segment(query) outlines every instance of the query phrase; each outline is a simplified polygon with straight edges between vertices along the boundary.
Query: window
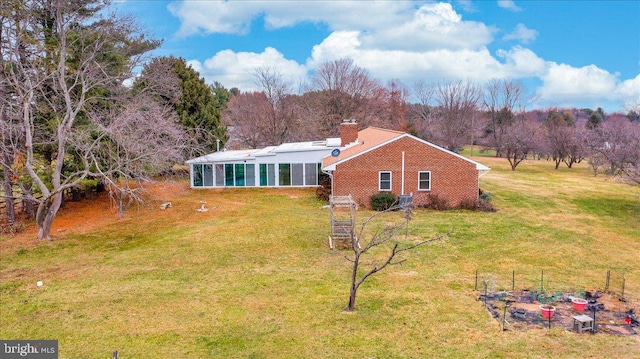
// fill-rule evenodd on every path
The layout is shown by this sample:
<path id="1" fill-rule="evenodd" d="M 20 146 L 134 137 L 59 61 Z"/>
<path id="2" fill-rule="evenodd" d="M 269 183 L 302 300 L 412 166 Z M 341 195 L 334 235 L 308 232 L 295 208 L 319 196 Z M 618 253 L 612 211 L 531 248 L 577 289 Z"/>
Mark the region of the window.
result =
<path id="1" fill-rule="evenodd" d="M 203 182 L 205 187 L 209 187 L 213 186 L 213 165 L 209 164 L 205 164 L 204 167 L 204 180 Z"/>
<path id="2" fill-rule="evenodd" d="M 259 164 L 259 186 L 275 186 L 275 164 Z"/>
<path id="3" fill-rule="evenodd" d="M 291 184 L 291 165 L 289 164 L 279 164 L 279 185 L 282 186 L 290 186 Z"/>
<path id="4" fill-rule="evenodd" d="M 308 186 L 313 186 L 318 184 L 318 172 L 317 168 L 318 168 L 317 164 L 313 163 L 306 163 L 305 166 L 305 182 L 304 184 Z"/>
<path id="5" fill-rule="evenodd" d="M 233 187 L 235 183 L 234 182 L 234 165 L 232 164 L 225 164 L 225 186 L 229 187 Z"/>
<path id="6" fill-rule="evenodd" d="M 245 165 L 243 164 L 235 164 L 235 186 L 240 187 L 245 186 Z"/>
<path id="7" fill-rule="evenodd" d="M 246 186 L 255 186 L 255 165 L 253 164 L 246 164 L 245 177 L 246 178 L 245 182 Z"/>
<path id="8" fill-rule="evenodd" d="M 194 164 L 192 168 L 193 168 L 193 186 L 196 187 L 202 187 L 203 185 L 203 165 L 201 164 Z"/>
<path id="9" fill-rule="evenodd" d="M 292 179 L 291 184 L 294 186 L 300 186 L 304 185 L 304 165 L 301 163 L 295 163 L 291 165 L 291 175 Z"/>
<path id="10" fill-rule="evenodd" d="M 379 174 L 379 190 L 382 191 L 391 191 L 392 187 L 392 173 L 389 171 L 380 171 Z"/>
<path id="11" fill-rule="evenodd" d="M 222 164 L 216 164 L 215 167 L 215 185 L 219 187 L 221 187 L 225 186 L 225 176 L 224 165 Z"/>
<path id="12" fill-rule="evenodd" d="M 431 182 L 430 175 L 430 171 L 419 171 L 418 174 L 418 190 L 423 190 L 428 191 L 431 189 L 430 182 Z"/>

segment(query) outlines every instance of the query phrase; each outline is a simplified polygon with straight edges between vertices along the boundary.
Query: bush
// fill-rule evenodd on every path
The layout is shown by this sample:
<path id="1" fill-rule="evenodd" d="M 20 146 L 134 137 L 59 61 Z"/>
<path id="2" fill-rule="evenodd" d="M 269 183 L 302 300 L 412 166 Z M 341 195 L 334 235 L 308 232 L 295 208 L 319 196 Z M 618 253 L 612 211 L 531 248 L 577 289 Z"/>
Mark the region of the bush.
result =
<path id="1" fill-rule="evenodd" d="M 383 211 L 388 209 L 392 207 L 397 201 L 397 197 L 392 193 L 378 193 L 380 194 L 375 194 L 371 196 L 370 200 L 370 204 L 372 209 L 378 211 Z"/>
<path id="2" fill-rule="evenodd" d="M 429 193 L 427 203 L 422 207 L 437 210 L 447 210 L 451 208 L 445 198 L 437 194 L 431 193 Z"/>

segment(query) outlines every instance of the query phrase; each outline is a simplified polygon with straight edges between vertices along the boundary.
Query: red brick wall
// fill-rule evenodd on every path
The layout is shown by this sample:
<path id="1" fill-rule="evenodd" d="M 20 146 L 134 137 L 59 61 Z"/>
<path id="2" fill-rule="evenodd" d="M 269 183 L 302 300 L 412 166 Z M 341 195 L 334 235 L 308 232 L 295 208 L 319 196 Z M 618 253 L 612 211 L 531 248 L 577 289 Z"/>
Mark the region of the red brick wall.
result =
<path id="1" fill-rule="evenodd" d="M 475 164 L 469 162 L 409 137 L 405 137 L 354 158 L 337 166 L 333 176 L 334 184 L 334 195 L 347 195 L 351 194 L 356 202 L 365 207 L 369 207 L 370 197 L 374 194 L 379 193 L 379 171 L 392 171 L 392 192 L 397 195 L 401 194 L 402 180 L 402 151 L 405 151 L 405 179 L 404 194 L 413 193 L 414 204 L 418 205 L 426 203 L 429 193 L 436 194 L 441 198 L 445 198 L 450 206 L 456 206 L 464 199 L 478 200 L 478 174 Z M 418 171 L 431 171 L 431 191 L 418 191 Z"/>

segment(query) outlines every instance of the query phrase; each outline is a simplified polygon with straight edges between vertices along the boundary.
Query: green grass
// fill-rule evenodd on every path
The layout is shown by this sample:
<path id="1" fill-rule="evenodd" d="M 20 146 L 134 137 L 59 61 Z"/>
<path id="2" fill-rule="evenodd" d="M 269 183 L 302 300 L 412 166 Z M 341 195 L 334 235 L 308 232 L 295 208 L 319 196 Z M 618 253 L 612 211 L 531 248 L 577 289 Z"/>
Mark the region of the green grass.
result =
<path id="1" fill-rule="evenodd" d="M 536 329 L 526 332 L 504 332 L 477 300 L 473 290 L 475 271 L 497 274 L 501 280 L 508 280 L 515 269 L 519 286 L 535 286 L 541 269 L 553 284 L 602 289 L 607 269 L 625 273 L 628 298 L 640 301 L 640 189 L 602 177 L 592 177 L 584 165 L 555 171 L 551 162 L 527 161 L 511 172 L 506 161 L 487 157 L 479 160 L 493 169 L 481 179 L 481 188 L 492 193 L 497 213 L 417 211 L 409 231 L 411 240 L 453 230 L 451 237 L 408 253 L 404 265 L 391 267 L 372 277 L 360 288 L 356 312 L 346 314 L 350 268 L 341 251 L 328 250 L 329 212 L 314 197 L 313 190 L 240 189 L 236 190 L 192 190 L 172 196 L 173 208 L 161 212 L 156 205 L 129 213 L 126 221 L 114 221 L 88 231 L 55 233 L 55 241 L 36 243 L 21 236 L 0 239 L 0 337 L 4 339 L 59 339 L 61 358 L 105 358 L 118 349 L 122 358 L 273 358 L 570 357 L 638 358 L 639 337 L 577 335 L 560 329 Z M 212 209 L 207 213 L 195 212 L 203 198 Z M 36 281 L 43 280 L 45 285 L 37 289 Z M 359 210 L 361 220 L 368 214 Z"/>

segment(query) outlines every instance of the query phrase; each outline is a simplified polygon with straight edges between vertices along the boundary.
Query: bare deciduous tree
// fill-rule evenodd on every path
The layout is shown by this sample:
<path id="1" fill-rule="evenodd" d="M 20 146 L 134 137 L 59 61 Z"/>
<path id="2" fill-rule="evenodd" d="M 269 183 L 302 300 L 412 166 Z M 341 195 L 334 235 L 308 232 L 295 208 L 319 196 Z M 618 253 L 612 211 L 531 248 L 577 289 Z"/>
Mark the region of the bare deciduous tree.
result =
<path id="1" fill-rule="evenodd" d="M 614 118 L 606 121 L 600 126 L 593 130 L 587 138 L 589 147 L 596 157 L 600 157 L 606 161 L 609 167 L 606 172 L 611 175 L 621 175 L 633 183 L 640 184 L 640 126 L 631 122 L 626 118 Z"/>
<path id="2" fill-rule="evenodd" d="M 466 82 L 458 81 L 456 82 L 446 82 L 440 83 L 435 87 L 434 94 L 434 100 L 438 106 L 433 120 L 435 138 L 438 144 L 452 151 L 456 152 L 465 145 L 472 142 L 476 127 L 474 123 L 482 96 L 482 88 L 479 86 L 469 81 Z"/>
<path id="3" fill-rule="evenodd" d="M 292 93 L 292 85 L 284 79 L 281 73 L 274 69 L 268 68 L 257 68 L 254 73 L 255 83 L 261 88 L 261 92 L 243 93 L 233 97 L 228 104 L 223 116 L 224 120 L 240 143 L 240 147 L 250 147 L 255 148 L 270 145 L 277 145 L 296 138 L 297 134 L 298 117 L 296 102 Z"/>
<path id="4" fill-rule="evenodd" d="M 108 111 L 106 116 L 102 116 L 98 113 L 89 113 L 95 125 L 89 128 L 84 134 L 94 139 L 84 138 L 78 134 L 78 147 L 91 143 L 90 158 L 101 178 L 109 190 L 110 195 L 117 208 L 119 218 L 123 218 L 125 210 L 133 203 L 143 203 L 146 198 L 143 184 L 150 181 L 152 177 L 184 159 L 187 151 L 197 147 L 196 139 L 188 136 L 186 130 L 179 125 L 177 115 L 170 106 L 162 106 L 149 97 L 138 94 L 138 96 L 118 100 L 119 106 Z"/>
<path id="5" fill-rule="evenodd" d="M 406 209 L 401 212 L 394 212 L 401 208 L 397 206 L 393 206 L 385 211 L 378 212 L 363 222 L 357 234 L 352 235 L 351 242 L 352 258 L 345 256 L 346 259 L 352 263 L 351 279 L 349 299 L 348 305 L 345 311 L 353 311 L 355 308 L 357 292 L 360 286 L 364 283 L 366 279 L 390 265 L 400 264 L 406 260 L 397 258 L 397 256 L 403 252 L 409 251 L 425 244 L 439 240 L 450 234 L 451 230 L 445 234 L 429 239 L 422 239 L 411 244 L 401 245 L 396 239 L 400 233 L 406 230 L 411 218 L 411 209 Z M 363 256 L 371 251 L 375 248 L 386 245 L 390 245 L 389 251 L 383 259 L 374 260 L 370 268 L 362 272 Z M 376 219 L 381 219 L 383 215 L 390 214 L 397 214 L 404 213 L 404 215 L 397 223 L 389 224 L 376 223 Z"/>
<path id="6" fill-rule="evenodd" d="M 532 153 L 536 147 L 537 139 L 536 134 L 539 127 L 536 123 L 524 116 L 516 116 L 515 122 L 511 125 L 507 127 L 504 136 L 504 141 L 503 154 L 509 162 L 512 171 L 515 171 L 517 166 L 526 159 L 528 155 Z"/>
<path id="7" fill-rule="evenodd" d="M 323 63 L 316 69 L 311 77 L 311 87 L 304 96 L 305 108 L 310 111 L 305 115 L 309 118 L 314 118 L 318 119 L 319 134 L 326 137 L 337 135 L 340 123 L 345 119 L 356 119 L 361 126 L 366 127 L 376 123 L 378 119 L 378 111 L 375 103 L 385 95 L 381 85 L 371 77 L 368 71 L 354 64 L 353 60 L 347 58 Z"/>
<path id="8" fill-rule="evenodd" d="M 508 79 L 495 79 L 487 82 L 484 87 L 484 92 L 483 105 L 487 121 L 486 134 L 487 144 L 496 150 L 496 156 L 501 157 L 503 150 L 503 145 L 506 128 L 514 122 L 515 112 L 522 111 L 532 102 L 533 98 L 526 94 L 525 89 L 520 82 L 515 81 Z"/>
<path id="9" fill-rule="evenodd" d="M 49 239 L 52 223 L 61 205 L 63 191 L 74 186 L 92 173 L 90 157 L 91 145 L 72 149 L 72 141 L 78 129 L 78 118 L 82 119 L 88 106 L 98 106 L 110 89 L 120 87 L 124 80 L 131 77 L 131 70 L 137 65 L 145 52 L 157 46 L 157 42 L 149 41 L 139 32 L 132 18 L 112 15 L 99 16 L 104 4 L 99 1 L 78 2 L 58 1 L 47 2 L 23 1 L 18 6 L 12 0 L 3 2 L 3 28 L 8 29 L 10 33 L 3 33 L 2 58 L 6 65 L 6 82 L 20 107 L 20 115 L 23 124 L 26 157 L 24 169 L 43 196 L 37 211 L 38 239 Z M 49 136 L 49 142 L 55 149 L 51 157 L 50 183 L 46 183 L 41 173 L 36 170 L 37 163 L 34 138 Z M 65 160 L 68 154 L 74 154 L 79 163 L 76 170 L 69 173 L 65 172 Z M 37 125 L 44 115 L 47 119 L 47 124 L 51 130 L 44 133 Z"/>

